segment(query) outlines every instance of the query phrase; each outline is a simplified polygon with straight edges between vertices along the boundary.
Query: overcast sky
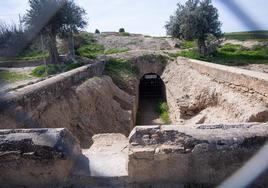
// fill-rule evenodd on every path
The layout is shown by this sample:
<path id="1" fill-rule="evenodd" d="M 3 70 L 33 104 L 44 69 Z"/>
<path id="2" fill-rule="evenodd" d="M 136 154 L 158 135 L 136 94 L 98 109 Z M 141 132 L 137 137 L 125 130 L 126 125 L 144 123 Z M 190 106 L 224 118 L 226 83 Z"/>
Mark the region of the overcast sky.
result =
<path id="1" fill-rule="evenodd" d="M 89 24 L 86 30 L 94 32 L 96 28 L 102 31 L 118 31 L 119 28 L 123 27 L 127 31 L 133 33 L 139 33 L 158 36 L 161 35 L 165 35 L 165 31 L 164 26 L 170 15 L 173 14 L 176 9 L 176 4 L 179 2 L 183 3 L 186 0 L 74 0 L 87 11 L 88 15 L 87 15 Z M 221 22 L 223 23 L 222 29 L 224 32 L 241 31 L 260 29 L 264 29 L 268 30 L 268 13 L 267 9 L 268 5 L 268 0 L 212 0 L 213 4 L 218 8 Z M 28 8 L 28 0 L 0 0 L 0 20 L 10 23 L 13 22 L 18 23 L 19 14 L 23 15 Z"/>

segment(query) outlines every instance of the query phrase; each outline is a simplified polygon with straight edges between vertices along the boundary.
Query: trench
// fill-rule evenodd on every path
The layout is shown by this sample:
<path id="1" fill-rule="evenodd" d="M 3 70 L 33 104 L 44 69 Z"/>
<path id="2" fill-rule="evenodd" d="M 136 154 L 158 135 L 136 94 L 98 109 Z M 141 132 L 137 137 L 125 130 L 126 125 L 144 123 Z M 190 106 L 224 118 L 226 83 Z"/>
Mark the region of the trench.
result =
<path id="1" fill-rule="evenodd" d="M 159 75 L 152 73 L 148 73 L 150 74 L 146 74 L 140 79 L 139 90 L 139 106 L 137 114 L 136 124 L 139 125 L 160 125 L 164 124 L 164 123 L 160 117 L 160 115 L 157 111 L 160 102 L 166 102 L 165 86 L 163 81 Z"/>

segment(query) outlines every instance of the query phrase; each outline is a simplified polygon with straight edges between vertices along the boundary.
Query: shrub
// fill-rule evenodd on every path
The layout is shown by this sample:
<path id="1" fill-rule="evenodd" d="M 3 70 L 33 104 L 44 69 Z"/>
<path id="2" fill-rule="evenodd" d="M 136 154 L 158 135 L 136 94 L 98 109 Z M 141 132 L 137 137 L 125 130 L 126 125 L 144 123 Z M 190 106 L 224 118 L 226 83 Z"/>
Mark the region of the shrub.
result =
<path id="1" fill-rule="evenodd" d="M 97 28 L 95 31 L 95 34 L 100 34 L 100 32 Z"/>
<path id="2" fill-rule="evenodd" d="M 75 49 L 77 49 L 83 46 L 91 44 L 95 42 L 94 36 L 91 34 L 86 32 L 82 32 L 80 33 L 75 35 L 74 37 L 75 45 Z"/>
<path id="3" fill-rule="evenodd" d="M 77 54 L 80 56 L 86 57 L 91 59 L 95 59 L 99 54 L 103 54 L 105 49 L 104 46 L 103 46 L 99 44 L 88 44 L 90 45 L 86 45 L 78 49 L 77 50 Z"/>
<path id="4" fill-rule="evenodd" d="M 188 49 L 196 47 L 196 45 L 195 41 L 182 41 L 179 45 L 180 48 L 184 49 Z"/>
<path id="5" fill-rule="evenodd" d="M 119 33 L 125 33 L 125 29 L 124 28 L 120 28 L 119 31 Z"/>
<path id="6" fill-rule="evenodd" d="M 84 63 L 80 62 L 71 62 L 73 63 L 66 64 L 64 67 L 64 71 L 69 71 L 80 67 L 84 65 Z"/>
<path id="7" fill-rule="evenodd" d="M 60 72 L 61 72 L 61 69 L 60 65 L 50 64 L 48 64 L 47 67 L 44 65 L 39 66 L 34 69 L 31 74 L 32 75 L 36 77 L 44 77 L 50 75 L 56 74 Z"/>

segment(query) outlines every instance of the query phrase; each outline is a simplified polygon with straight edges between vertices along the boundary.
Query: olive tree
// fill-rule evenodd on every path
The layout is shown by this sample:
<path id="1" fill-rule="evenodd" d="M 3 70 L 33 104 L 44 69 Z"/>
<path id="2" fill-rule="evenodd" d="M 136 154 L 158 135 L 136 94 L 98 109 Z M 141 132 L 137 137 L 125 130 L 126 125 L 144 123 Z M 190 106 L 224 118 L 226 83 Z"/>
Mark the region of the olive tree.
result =
<path id="1" fill-rule="evenodd" d="M 207 55 L 208 49 L 207 51 L 207 46 L 206 42 L 209 35 L 211 35 L 218 38 L 222 35 L 221 30 L 221 22 L 219 21 L 219 17 L 217 8 L 212 5 L 211 0 L 189 0 L 183 5 L 178 3 L 178 8 L 175 13 L 175 14 L 170 17 L 170 19 L 165 26 L 167 31 L 167 34 L 180 39 L 190 40 L 197 39 L 199 53 L 203 55 Z"/>
<path id="2" fill-rule="evenodd" d="M 57 36 L 64 37 L 71 39 L 73 33 L 78 31 L 81 28 L 85 27 L 86 23 L 84 19 L 85 11 L 74 3 L 73 0 L 29 0 L 30 7 L 25 16 L 23 20 L 28 30 L 32 31 L 34 33 L 38 33 L 45 36 L 48 41 L 48 47 L 50 58 L 50 63 L 58 63 L 59 59 L 59 54 L 58 54 L 56 38 Z"/>

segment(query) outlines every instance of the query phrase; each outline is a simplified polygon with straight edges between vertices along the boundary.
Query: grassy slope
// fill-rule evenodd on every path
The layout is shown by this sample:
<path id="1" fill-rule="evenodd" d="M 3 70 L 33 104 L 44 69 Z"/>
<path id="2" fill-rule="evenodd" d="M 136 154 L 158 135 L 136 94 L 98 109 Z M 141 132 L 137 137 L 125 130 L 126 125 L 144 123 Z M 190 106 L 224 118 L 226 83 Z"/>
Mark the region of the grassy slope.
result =
<path id="1" fill-rule="evenodd" d="M 267 64 L 268 66 L 268 47 L 262 46 L 256 46 L 251 49 L 248 49 L 240 45 L 228 44 L 224 44 L 226 45 L 221 46 L 218 50 L 214 55 L 208 57 L 204 57 L 200 55 L 194 50 L 186 50 L 176 53 L 167 54 L 172 58 L 180 56 L 195 59 L 207 61 L 219 64 L 229 65 L 232 66 L 236 66 L 252 64 Z"/>
<path id="2" fill-rule="evenodd" d="M 119 88 L 126 90 L 128 87 L 128 82 L 136 77 L 137 73 L 137 70 L 130 61 L 124 60 L 112 59 L 107 62 L 105 69 L 106 74 L 110 76 Z"/>
<path id="3" fill-rule="evenodd" d="M 9 83 L 13 83 L 19 81 L 26 80 L 32 77 L 30 77 L 30 76 L 26 74 L 13 72 L 5 71 L 0 71 L 0 81 L 4 81 Z"/>
<path id="4" fill-rule="evenodd" d="M 260 40 L 260 41 L 264 40 L 268 40 L 268 31 L 251 31 L 247 32 L 239 32 L 225 33 L 224 36 L 225 38 L 230 39 L 234 39 L 243 41 L 248 40 Z"/>

